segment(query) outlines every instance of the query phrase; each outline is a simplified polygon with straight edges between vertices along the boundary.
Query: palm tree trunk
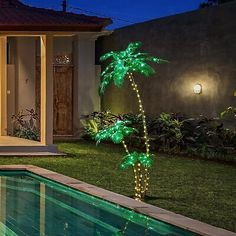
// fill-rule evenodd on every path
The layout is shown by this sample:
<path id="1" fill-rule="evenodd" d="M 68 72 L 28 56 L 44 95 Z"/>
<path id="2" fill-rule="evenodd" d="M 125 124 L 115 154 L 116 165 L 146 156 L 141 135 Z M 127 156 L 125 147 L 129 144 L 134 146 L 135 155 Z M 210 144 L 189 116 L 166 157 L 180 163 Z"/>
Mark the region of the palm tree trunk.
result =
<path id="1" fill-rule="evenodd" d="M 134 180 L 135 188 L 134 195 L 136 200 L 140 200 L 141 196 L 141 194 L 140 187 L 139 187 L 141 183 L 139 183 L 139 177 L 138 179 L 139 174 L 138 167 L 137 169 L 136 164 L 133 168 L 134 176 L 135 182 Z M 126 153 L 129 155 L 130 153 L 126 144 L 124 140 L 123 139 L 122 144 L 124 148 Z"/>
<path id="2" fill-rule="evenodd" d="M 135 91 L 138 102 L 139 108 L 140 113 L 142 117 L 143 128 L 145 145 L 146 151 L 146 155 L 150 155 L 150 151 L 149 146 L 150 148 L 149 142 L 147 128 L 145 112 L 143 106 L 141 98 L 137 84 L 136 84 L 132 73 L 130 73 L 129 76 L 128 76 L 131 83 L 132 89 Z M 138 190 L 140 190 L 139 199 L 142 200 L 144 199 L 147 191 L 148 191 L 149 182 L 150 176 L 149 178 L 149 173 L 148 168 L 143 168 L 139 162 L 135 168 L 138 176 Z"/>

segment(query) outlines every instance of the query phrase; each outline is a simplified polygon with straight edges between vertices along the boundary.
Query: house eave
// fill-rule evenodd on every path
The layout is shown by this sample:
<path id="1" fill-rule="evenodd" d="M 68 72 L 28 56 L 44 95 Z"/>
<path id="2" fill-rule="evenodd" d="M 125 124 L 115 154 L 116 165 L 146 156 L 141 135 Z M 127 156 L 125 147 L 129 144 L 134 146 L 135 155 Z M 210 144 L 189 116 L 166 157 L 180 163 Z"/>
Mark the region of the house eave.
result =
<path id="1" fill-rule="evenodd" d="M 100 25 L 0 25 L 0 32 L 7 32 L 11 31 L 16 32 L 26 32 L 24 31 L 35 32 L 41 31 L 48 32 L 54 31 L 61 32 L 98 32 L 102 31 L 104 27 Z"/>
<path id="2" fill-rule="evenodd" d="M 113 33 L 113 31 L 103 30 L 103 31 L 96 32 L 98 31 L 0 31 L 0 36 L 8 36 L 15 37 L 13 36 L 20 37 L 28 37 L 26 36 L 33 37 L 38 37 L 42 35 L 50 35 L 55 37 L 72 36 L 77 36 L 80 38 L 91 38 L 96 39 L 99 37 L 109 35 Z"/>
<path id="3" fill-rule="evenodd" d="M 88 38 L 92 39 L 96 39 L 95 40 L 100 37 L 103 36 L 107 36 L 113 33 L 113 31 L 105 30 L 98 32 L 78 32 L 75 34 L 79 37 L 77 38 L 84 39 Z"/>

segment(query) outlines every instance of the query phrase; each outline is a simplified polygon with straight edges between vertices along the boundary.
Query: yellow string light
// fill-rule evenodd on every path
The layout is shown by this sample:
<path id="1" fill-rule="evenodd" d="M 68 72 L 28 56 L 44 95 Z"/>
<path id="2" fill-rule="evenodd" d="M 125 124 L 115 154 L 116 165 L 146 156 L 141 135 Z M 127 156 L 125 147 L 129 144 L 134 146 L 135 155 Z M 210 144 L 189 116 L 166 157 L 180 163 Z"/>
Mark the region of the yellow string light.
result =
<path id="1" fill-rule="evenodd" d="M 145 112 L 143 108 L 142 101 L 141 101 L 138 87 L 134 80 L 133 75 L 132 73 L 129 73 L 128 77 L 131 84 L 132 88 L 136 93 L 137 99 L 138 97 L 139 110 L 142 116 L 143 127 L 144 131 L 144 137 L 146 149 L 146 153 L 148 156 L 150 151 L 149 147 L 150 147 L 148 136 L 147 129 L 146 117 Z M 138 173 L 135 173 L 139 176 L 138 183 L 138 188 L 136 189 L 137 193 L 138 194 L 134 196 L 138 196 L 141 200 L 143 194 L 144 196 L 145 194 L 148 189 L 149 183 L 148 185 L 149 177 L 149 173 L 147 168 L 144 169 L 145 174 L 144 175 L 142 174 L 141 165 L 142 164 L 138 163 Z M 144 183 L 144 186 L 142 186 L 142 183 Z M 135 184 L 136 185 L 137 185 L 136 181 Z M 143 179 L 144 176 L 144 181 Z M 136 180 L 137 182 L 137 179 Z"/>
<path id="2" fill-rule="evenodd" d="M 143 153 L 137 157 L 132 153 L 130 154 L 127 146 L 124 142 L 123 145 L 127 154 L 126 159 L 128 156 L 128 165 L 133 165 L 134 172 L 135 178 L 135 199 L 140 200 L 145 196 L 147 189 L 149 177 L 148 169 L 146 167 L 144 170 L 145 165 L 150 167 L 151 160 L 146 160 L 150 157 L 149 154 L 149 142 L 147 128 L 146 118 L 145 113 L 142 102 L 140 96 L 138 85 L 135 83 L 132 71 L 135 73 L 139 73 L 148 77 L 155 72 L 153 68 L 147 62 L 154 62 L 159 64 L 167 61 L 161 59 L 156 57 L 152 57 L 144 53 L 137 53 L 137 49 L 142 45 L 138 42 L 134 42 L 129 44 L 127 48 L 123 51 L 119 52 L 112 52 L 107 53 L 101 57 L 101 61 L 104 61 L 108 59 L 112 59 L 112 61 L 101 74 L 102 80 L 99 90 L 100 95 L 103 95 L 107 87 L 113 80 L 116 86 L 119 87 L 123 85 L 125 78 L 126 73 L 119 73 L 124 70 L 127 72 L 128 78 L 131 84 L 132 88 L 135 92 L 138 99 L 139 107 L 138 107 L 141 115 L 144 129 L 144 138 L 146 149 L 146 154 Z M 112 139 L 113 142 L 118 143 L 122 142 L 122 135 L 117 132 Z M 140 163 L 135 164 L 136 161 L 141 162 L 142 166 Z M 123 167 L 126 167 L 123 162 Z M 127 229 L 127 224 L 125 230 Z M 129 63 L 125 62 L 129 61 Z"/>

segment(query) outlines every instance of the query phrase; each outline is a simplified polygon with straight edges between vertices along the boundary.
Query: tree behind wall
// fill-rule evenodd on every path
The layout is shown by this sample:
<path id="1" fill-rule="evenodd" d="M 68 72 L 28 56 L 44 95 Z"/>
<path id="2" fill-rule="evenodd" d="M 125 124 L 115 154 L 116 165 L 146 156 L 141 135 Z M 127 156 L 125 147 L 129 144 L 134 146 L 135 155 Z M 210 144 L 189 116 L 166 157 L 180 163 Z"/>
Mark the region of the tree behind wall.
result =
<path id="1" fill-rule="evenodd" d="M 201 3 L 199 7 L 201 8 L 205 8 L 208 7 L 215 6 L 229 2 L 234 1 L 236 0 L 208 0 L 206 1 L 202 3 Z"/>

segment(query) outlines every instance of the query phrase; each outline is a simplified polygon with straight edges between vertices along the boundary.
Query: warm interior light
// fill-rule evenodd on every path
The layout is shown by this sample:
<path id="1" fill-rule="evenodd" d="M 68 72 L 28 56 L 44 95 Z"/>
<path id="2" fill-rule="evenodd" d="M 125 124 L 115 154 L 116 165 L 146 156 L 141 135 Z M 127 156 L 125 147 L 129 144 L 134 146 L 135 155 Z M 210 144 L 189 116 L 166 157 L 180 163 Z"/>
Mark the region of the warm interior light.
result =
<path id="1" fill-rule="evenodd" d="M 193 88 L 194 93 L 197 94 L 201 94 L 202 92 L 202 85 L 200 84 L 195 84 Z"/>

